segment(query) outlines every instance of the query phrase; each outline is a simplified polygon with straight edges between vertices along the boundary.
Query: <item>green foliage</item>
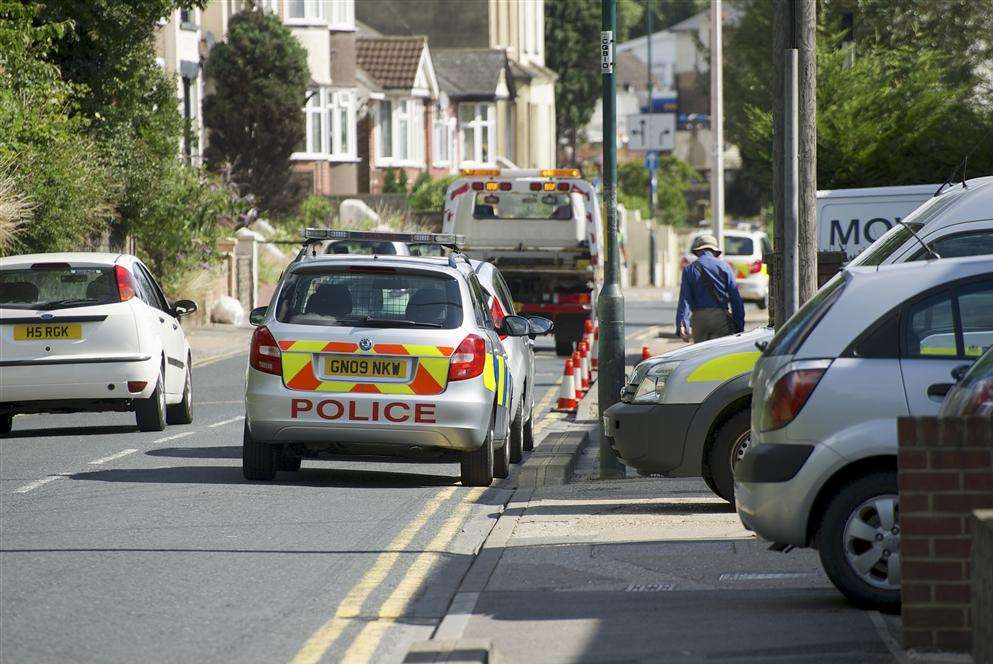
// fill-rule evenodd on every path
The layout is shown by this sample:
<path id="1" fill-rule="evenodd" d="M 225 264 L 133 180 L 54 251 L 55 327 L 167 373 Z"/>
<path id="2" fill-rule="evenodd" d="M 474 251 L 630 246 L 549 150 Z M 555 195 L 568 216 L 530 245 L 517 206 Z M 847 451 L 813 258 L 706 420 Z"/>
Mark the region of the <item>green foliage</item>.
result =
<path id="1" fill-rule="evenodd" d="M 685 198 L 685 194 L 693 184 L 702 181 L 701 176 L 690 166 L 675 156 L 666 155 L 660 157 L 656 177 L 656 221 L 661 224 L 676 225 L 685 225 L 688 221 L 688 208 Z M 641 161 L 631 161 L 618 164 L 618 173 L 619 201 L 629 209 L 640 209 L 644 218 L 649 218 L 649 201 L 648 197 L 650 174 L 648 170 Z"/>
<path id="2" fill-rule="evenodd" d="M 458 175 L 449 175 L 438 179 L 430 180 L 418 187 L 416 183 L 409 199 L 409 203 L 412 209 L 422 211 L 442 211 L 444 204 L 444 199 L 445 193 L 449 185 L 457 179 Z"/>
<path id="3" fill-rule="evenodd" d="M 983 30 L 993 12 L 978 12 L 974 6 L 964 7 L 959 15 L 934 11 L 933 3 L 914 1 L 883 6 L 875 0 L 831 0 L 818 34 L 817 73 L 817 185 L 823 189 L 942 182 L 969 151 L 969 172 L 975 175 L 993 171 L 993 111 L 981 101 L 976 84 L 964 75 L 946 45 L 939 49 L 923 46 L 912 39 L 923 26 L 931 26 L 939 35 L 954 29 L 962 30 L 981 47 Z M 729 34 L 725 65 L 726 130 L 729 140 L 739 146 L 743 160 L 742 177 L 769 202 L 772 182 L 772 131 L 771 108 L 774 98 L 774 80 L 770 66 L 772 59 L 772 4 L 762 0 L 742 0 L 744 12 L 736 29 Z M 836 13 L 845 4 L 854 7 L 857 38 L 854 54 L 841 46 Z M 914 46 L 903 46 L 883 29 L 891 21 Z M 970 61 L 973 52 L 966 47 L 960 54 L 960 61 Z M 933 34 L 923 41 L 934 42 Z"/>
<path id="4" fill-rule="evenodd" d="M 413 184 L 411 188 L 411 193 L 415 192 L 422 187 L 430 183 L 432 180 L 430 173 L 426 171 L 421 171 L 418 175 Z"/>
<path id="5" fill-rule="evenodd" d="M 309 195 L 301 204 L 299 210 L 299 218 L 303 223 L 303 227 L 310 227 L 319 228 L 329 226 L 334 214 L 334 207 L 328 199 L 322 196 L 316 195 Z"/>
<path id="6" fill-rule="evenodd" d="M 395 169 L 391 167 L 386 169 L 384 176 L 382 193 L 407 193 L 408 189 L 408 177 L 405 169 Z"/>
<path id="7" fill-rule="evenodd" d="M 573 145 L 577 142 L 579 131 L 589 122 L 595 108 L 596 101 L 602 93 L 601 79 L 597 49 L 589 47 L 597 42 L 601 24 L 600 13 L 600 2 L 593 0 L 570 0 L 566 2 L 548 2 L 544 3 L 545 25 L 546 65 L 557 73 L 558 77 L 555 83 L 556 132 L 559 137 L 567 138 Z"/>
<path id="8" fill-rule="evenodd" d="M 108 202 L 114 192 L 112 180 L 97 144 L 87 133 L 88 122 L 78 115 L 69 115 L 75 107 L 77 88 L 62 80 L 58 69 L 44 59 L 54 41 L 64 36 L 70 26 L 66 23 L 35 23 L 38 11 L 37 6 L 2 0 L 0 4 L 0 128 L 0 163 L 4 164 L 12 199 L 23 200 L 29 207 L 30 222 L 22 224 L 12 246 L 13 251 L 26 252 L 61 251 L 80 247 L 91 236 L 105 227 L 114 214 Z"/>
<path id="9" fill-rule="evenodd" d="M 647 0 L 653 11 L 653 31 L 661 31 L 702 11 L 706 11 L 709 6 L 708 0 Z M 639 10 L 636 17 L 631 23 L 628 39 L 644 36 L 647 28 L 644 13 L 644 0 L 639 0 L 638 4 Z"/>
<path id="10" fill-rule="evenodd" d="M 212 133 L 205 155 L 211 170 L 219 171 L 229 165 L 232 177 L 245 190 L 254 194 L 262 206 L 269 209 L 286 209 L 296 201 L 296 191 L 291 187 L 291 157 L 305 133 L 305 120 L 301 108 L 305 103 L 310 76 L 306 51 L 277 17 L 257 11 L 245 11 L 230 19 L 227 40 L 214 46 L 206 66 L 206 73 L 215 81 L 215 92 L 204 100 L 204 124 Z"/>

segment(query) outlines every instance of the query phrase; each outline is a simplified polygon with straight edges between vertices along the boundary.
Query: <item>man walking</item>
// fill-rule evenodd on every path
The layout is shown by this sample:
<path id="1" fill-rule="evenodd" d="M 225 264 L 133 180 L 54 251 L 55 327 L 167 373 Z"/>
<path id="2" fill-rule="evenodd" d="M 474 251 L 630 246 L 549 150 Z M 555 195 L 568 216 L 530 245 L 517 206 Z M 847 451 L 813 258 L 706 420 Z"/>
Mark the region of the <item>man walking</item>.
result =
<path id="1" fill-rule="evenodd" d="M 721 252 L 714 235 L 704 234 L 695 238 L 690 250 L 698 258 L 683 269 L 676 318 L 676 329 L 683 341 L 689 341 L 691 335 L 694 342 L 704 341 L 744 331 L 744 306 L 737 287 L 735 275 L 729 265 L 719 258 Z"/>

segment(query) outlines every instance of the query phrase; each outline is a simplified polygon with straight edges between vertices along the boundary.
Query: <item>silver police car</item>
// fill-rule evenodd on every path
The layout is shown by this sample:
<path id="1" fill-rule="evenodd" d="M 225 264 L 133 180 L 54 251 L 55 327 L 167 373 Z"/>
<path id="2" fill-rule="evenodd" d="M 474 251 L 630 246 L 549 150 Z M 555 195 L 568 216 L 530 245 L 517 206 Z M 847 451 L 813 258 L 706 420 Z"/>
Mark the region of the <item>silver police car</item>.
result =
<path id="1" fill-rule="evenodd" d="M 252 321 L 257 327 L 252 340 L 247 382 L 242 471 L 248 480 L 271 480 L 278 470 L 298 471 L 302 458 L 316 458 L 326 453 L 393 456 L 432 450 L 460 460 L 463 485 L 485 486 L 509 473 L 509 448 L 513 378 L 501 335 L 518 338 L 535 332 L 526 318 L 509 315 L 495 326 L 488 304 L 488 298 L 468 260 L 456 250 L 460 239 L 453 235 L 369 233 L 308 228 L 306 238 L 312 242 L 339 239 L 387 240 L 434 243 L 454 250 L 448 257 L 417 257 L 390 255 L 329 255 L 306 251 L 286 269 L 269 307 L 252 311 Z"/>

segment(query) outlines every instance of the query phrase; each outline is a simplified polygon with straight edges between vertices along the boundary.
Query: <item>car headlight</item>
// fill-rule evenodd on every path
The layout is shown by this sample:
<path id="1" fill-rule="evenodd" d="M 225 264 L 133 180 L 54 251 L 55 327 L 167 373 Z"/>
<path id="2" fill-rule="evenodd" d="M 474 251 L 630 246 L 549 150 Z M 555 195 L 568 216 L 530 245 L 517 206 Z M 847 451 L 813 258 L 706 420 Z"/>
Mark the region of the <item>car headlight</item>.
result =
<path id="1" fill-rule="evenodd" d="M 660 362 L 650 367 L 638 386 L 632 402 L 635 403 L 662 403 L 666 386 L 670 377 L 678 365 L 678 362 Z"/>

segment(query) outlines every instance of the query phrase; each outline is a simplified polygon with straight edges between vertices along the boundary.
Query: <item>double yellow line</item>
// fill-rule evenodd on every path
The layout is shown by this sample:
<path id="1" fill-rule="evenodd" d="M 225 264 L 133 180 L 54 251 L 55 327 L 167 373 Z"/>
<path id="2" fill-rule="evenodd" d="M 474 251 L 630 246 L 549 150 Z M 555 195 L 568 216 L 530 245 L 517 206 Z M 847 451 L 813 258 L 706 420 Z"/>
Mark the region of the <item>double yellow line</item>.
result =
<path id="1" fill-rule="evenodd" d="M 444 556 L 444 551 L 457 534 L 485 489 L 477 486 L 466 493 L 430 542 L 404 573 L 402 581 L 378 609 L 370 615 L 363 628 L 342 656 L 341 662 L 366 662 L 372 659 L 389 625 L 404 615 L 413 599 L 430 574 L 434 564 Z M 377 558 L 372 566 L 352 589 L 338 607 L 334 616 L 315 631 L 292 660 L 292 664 L 312 664 L 320 661 L 349 625 L 362 615 L 362 609 L 369 597 L 387 578 L 399 561 L 400 554 L 428 522 L 456 492 L 457 487 L 451 486 L 442 490 L 432 497 L 416 517 L 404 527 Z"/>

